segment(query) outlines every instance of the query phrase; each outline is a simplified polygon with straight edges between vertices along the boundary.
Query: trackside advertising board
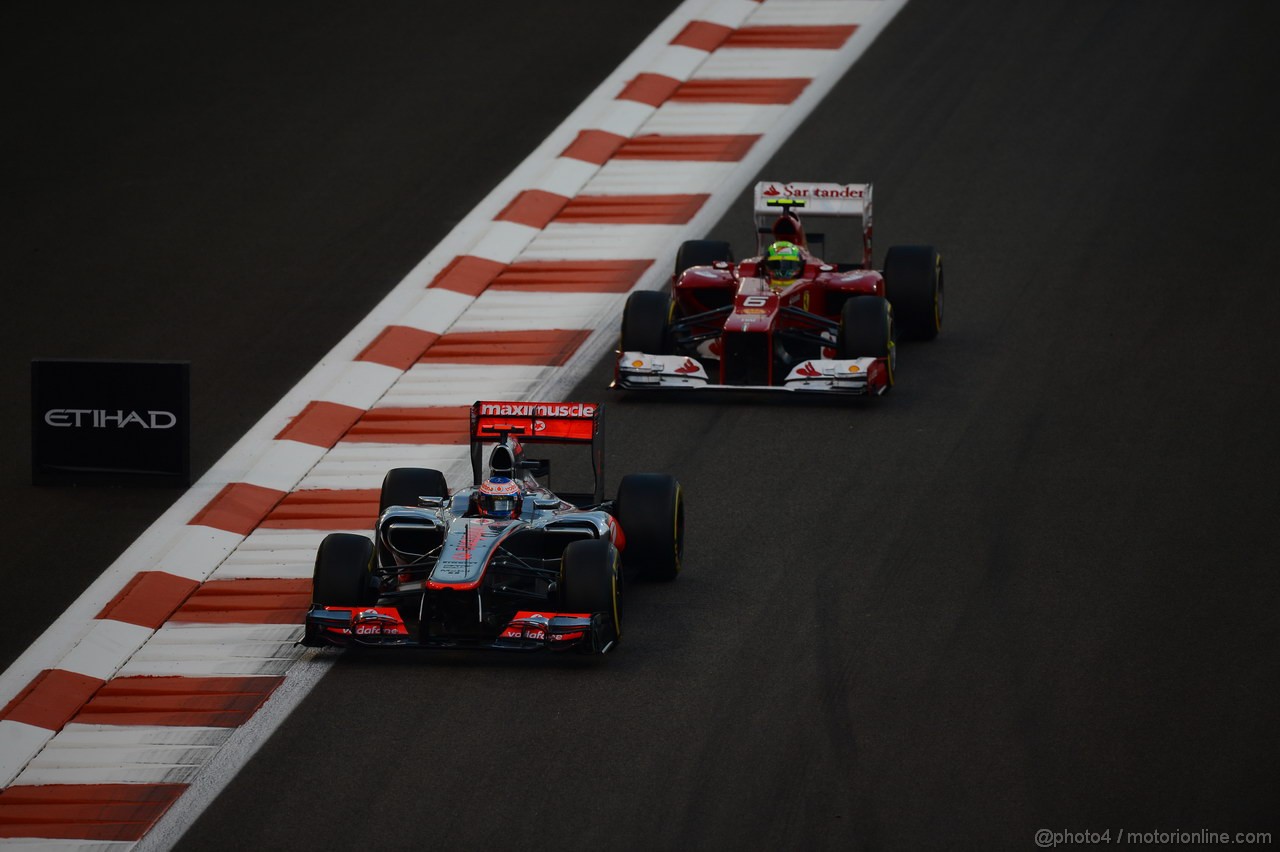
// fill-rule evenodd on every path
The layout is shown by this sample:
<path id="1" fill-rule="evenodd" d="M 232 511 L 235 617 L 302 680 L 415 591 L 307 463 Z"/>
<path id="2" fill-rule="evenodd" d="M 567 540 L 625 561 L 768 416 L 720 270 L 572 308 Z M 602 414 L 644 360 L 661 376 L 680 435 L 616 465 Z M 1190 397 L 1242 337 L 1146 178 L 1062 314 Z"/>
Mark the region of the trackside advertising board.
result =
<path id="1" fill-rule="evenodd" d="M 189 362 L 159 362 L 51 359 L 32 361 L 31 407 L 32 423 L 32 477 L 34 485 L 95 485 L 140 484 L 183 486 L 190 484 L 190 366 Z"/>

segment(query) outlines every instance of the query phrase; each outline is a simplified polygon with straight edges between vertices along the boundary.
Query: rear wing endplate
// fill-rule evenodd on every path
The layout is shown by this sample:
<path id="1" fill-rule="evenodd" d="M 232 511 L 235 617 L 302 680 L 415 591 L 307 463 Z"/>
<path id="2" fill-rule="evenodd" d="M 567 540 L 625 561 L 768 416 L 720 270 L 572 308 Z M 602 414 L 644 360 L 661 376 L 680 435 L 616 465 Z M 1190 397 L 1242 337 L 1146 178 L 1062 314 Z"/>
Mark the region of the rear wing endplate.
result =
<path id="1" fill-rule="evenodd" d="M 483 448 L 486 443 L 502 441 L 512 436 L 522 443 L 581 444 L 591 448 L 595 503 L 603 503 L 604 473 L 603 463 L 604 445 L 603 407 L 600 403 L 566 402 L 476 401 L 471 408 L 469 440 L 474 483 L 478 486 L 483 478 Z"/>

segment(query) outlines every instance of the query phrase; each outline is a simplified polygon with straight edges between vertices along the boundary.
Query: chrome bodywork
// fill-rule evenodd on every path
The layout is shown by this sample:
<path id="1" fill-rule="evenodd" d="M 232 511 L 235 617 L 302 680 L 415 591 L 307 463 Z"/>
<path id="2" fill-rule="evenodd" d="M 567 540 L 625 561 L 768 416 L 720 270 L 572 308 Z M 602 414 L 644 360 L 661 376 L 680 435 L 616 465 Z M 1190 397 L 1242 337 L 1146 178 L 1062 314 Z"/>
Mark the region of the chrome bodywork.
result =
<path id="1" fill-rule="evenodd" d="M 321 545 L 314 574 L 318 591 L 306 618 L 302 644 L 446 649 L 563 650 L 604 654 L 620 637 L 617 600 L 618 552 L 623 544 L 622 532 L 613 516 L 614 503 L 603 499 L 603 428 L 597 403 L 476 402 L 471 409 L 470 433 L 473 485 L 449 494 L 441 471 L 411 468 L 391 469 L 384 480 L 372 544 L 353 533 L 332 533 Z M 538 477 L 550 480 L 550 459 L 525 459 L 522 442 L 582 445 L 590 449 L 594 482 L 592 493 L 556 495 Z M 515 480 L 522 496 L 518 511 L 505 518 L 485 516 L 479 510 L 478 492 L 484 476 Z M 579 578 L 566 590 L 565 551 L 572 543 L 605 540 L 609 547 L 581 550 L 613 561 L 571 562 L 567 576 Z M 480 461 L 485 443 L 494 441 L 486 472 Z"/>
<path id="2" fill-rule="evenodd" d="M 439 587 L 474 588 L 492 563 L 500 568 L 518 568 L 557 574 L 560 555 L 569 543 L 578 539 L 613 538 L 613 520 L 603 509 L 579 509 L 543 489 L 534 490 L 526 480 L 527 493 L 518 517 L 511 519 L 482 518 L 468 511 L 475 489 L 465 488 L 454 495 L 447 505 L 413 507 L 391 506 L 378 518 L 374 574 L 383 595 L 410 592 Z"/>

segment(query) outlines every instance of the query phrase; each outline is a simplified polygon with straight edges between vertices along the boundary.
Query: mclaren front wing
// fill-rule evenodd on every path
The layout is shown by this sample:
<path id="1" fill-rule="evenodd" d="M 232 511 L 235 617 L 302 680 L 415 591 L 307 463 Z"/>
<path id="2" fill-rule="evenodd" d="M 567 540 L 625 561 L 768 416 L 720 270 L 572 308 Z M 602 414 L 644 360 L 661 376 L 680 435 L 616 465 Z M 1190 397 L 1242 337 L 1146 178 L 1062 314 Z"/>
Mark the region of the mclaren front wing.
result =
<path id="1" fill-rule="evenodd" d="M 302 644 L 315 647 L 331 645 L 340 647 L 353 646 L 452 649 L 488 649 L 525 651 L 574 649 L 598 653 L 606 651 L 613 640 L 611 632 L 603 616 L 586 613 L 566 613 L 518 611 L 495 636 L 468 638 L 424 635 L 409 628 L 395 607 L 378 606 L 362 607 L 322 607 L 314 604 L 307 614 Z"/>

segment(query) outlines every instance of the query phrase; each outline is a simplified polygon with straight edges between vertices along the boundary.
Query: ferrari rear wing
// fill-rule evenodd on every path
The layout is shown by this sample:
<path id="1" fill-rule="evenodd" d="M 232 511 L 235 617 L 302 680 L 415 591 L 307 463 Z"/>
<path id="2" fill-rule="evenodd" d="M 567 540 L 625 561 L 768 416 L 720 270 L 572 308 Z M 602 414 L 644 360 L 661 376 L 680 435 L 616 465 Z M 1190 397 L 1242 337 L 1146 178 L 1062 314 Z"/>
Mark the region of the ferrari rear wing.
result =
<path id="1" fill-rule="evenodd" d="M 470 409 L 470 453 L 474 482 L 478 487 L 483 477 L 482 457 L 484 445 L 489 442 L 503 442 L 510 436 L 523 443 L 576 444 L 590 445 L 594 480 L 594 500 L 597 505 L 604 501 L 604 432 L 603 405 L 596 403 L 566 402 L 476 401 Z"/>
<path id="2" fill-rule="evenodd" d="M 766 245 L 776 239 L 785 239 L 789 235 L 776 233 L 779 217 L 789 213 L 806 220 L 813 218 L 861 218 L 862 268 L 870 268 L 872 262 L 871 249 L 872 219 L 872 183 L 845 183 L 762 181 L 755 185 L 753 210 L 758 239 L 758 251 L 762 253 Z M 806 226 L 808 243 L 826 244 L 826 234 L 811 231 Z"/>
<path id="3" fill-rule="evenodd" d="M 872 204 L 872 183 L 852 183 L 848 184 L 800 182 L 762 181 L 756 184 L 754 210 L 759 224 L 769 224 L 759 217 L 777 214 L 776 205 L 768 203 L 780 199 L 793 199 L 803 201 L 804 212 L 814 215 L 869 218 Z"/>

